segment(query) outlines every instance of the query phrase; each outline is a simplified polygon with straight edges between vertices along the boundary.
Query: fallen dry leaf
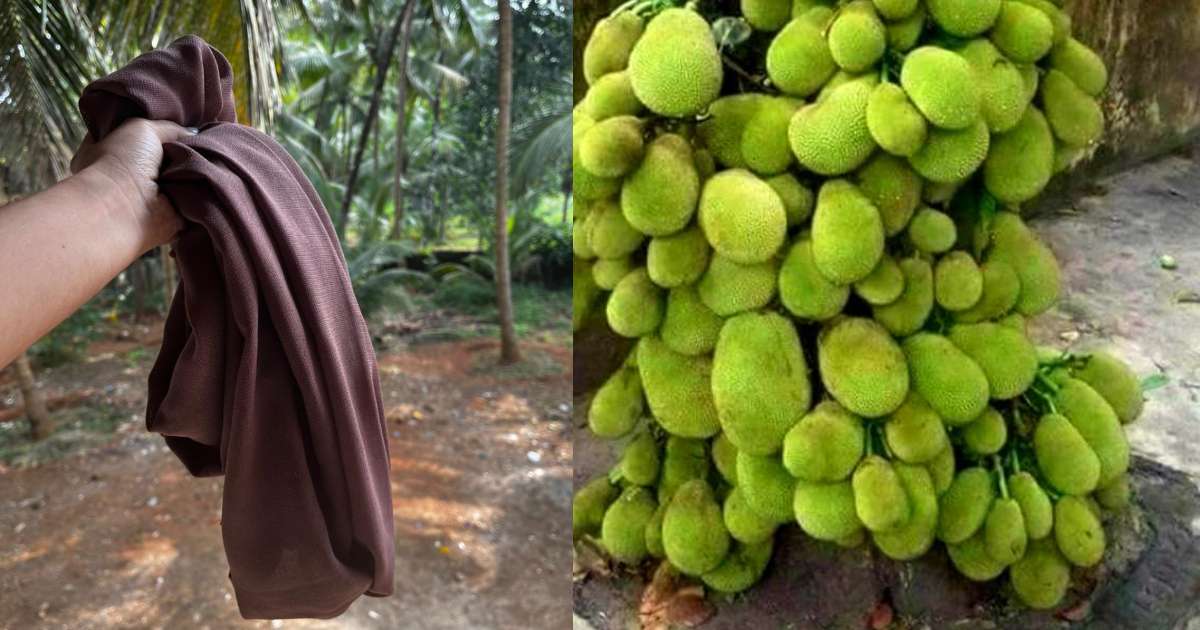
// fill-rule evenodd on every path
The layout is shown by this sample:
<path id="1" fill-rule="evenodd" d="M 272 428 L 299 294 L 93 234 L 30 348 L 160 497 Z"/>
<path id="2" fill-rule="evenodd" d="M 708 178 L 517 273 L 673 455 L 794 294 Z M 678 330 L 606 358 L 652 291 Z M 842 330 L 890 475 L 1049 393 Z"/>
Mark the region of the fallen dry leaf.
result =
<path id="1" fill-rule="evenodd" d="M 885 601 L 879 601 L 868 616 L 867 627 L 873 630 L 883 630 L 892 625 L 894 618 L 894 612 L 890 604 Z"/>
<path id="2" fill-rule="evenodd" d="M 682 580 L 665 560 L 656 569 L 653 577 L 643 592 L 639 608 L 639 620 L 643 630 L 666 630 L 672 627 L 690 628 L 702 625 L 715 615 L 715 608 L 705 599 L 703 586 Z"/>

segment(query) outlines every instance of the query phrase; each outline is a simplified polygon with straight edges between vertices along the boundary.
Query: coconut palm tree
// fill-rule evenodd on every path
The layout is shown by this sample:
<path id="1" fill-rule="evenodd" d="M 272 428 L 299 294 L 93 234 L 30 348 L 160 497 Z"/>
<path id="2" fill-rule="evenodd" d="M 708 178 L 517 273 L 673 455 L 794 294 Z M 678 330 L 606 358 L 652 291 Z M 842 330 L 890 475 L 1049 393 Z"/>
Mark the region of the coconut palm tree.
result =
<path id="1" fill-rule="evenodd" d="M 511 364 L 521 360 L 514 328 L 511 289 L 511 275 L 509 267 L 507 206 L 509 190 L 508 174 L 509 170 L 509 141 L 511 118 L 512 78 L 512 53 L 513 43 L 511 6 L 508 0 L 498 0 L 498 44 L 499 54 L 497 99 L 495 193 L 495 231 L 496 287 L 501 341 L 500 364 Z"/>

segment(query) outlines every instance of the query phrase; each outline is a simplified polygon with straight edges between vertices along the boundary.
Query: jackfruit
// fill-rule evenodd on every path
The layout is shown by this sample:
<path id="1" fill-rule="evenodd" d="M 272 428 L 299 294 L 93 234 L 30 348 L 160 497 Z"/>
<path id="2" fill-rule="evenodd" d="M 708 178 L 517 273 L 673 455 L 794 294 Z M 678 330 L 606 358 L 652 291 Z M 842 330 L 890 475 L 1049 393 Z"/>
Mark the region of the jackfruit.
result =
<path id="1" fill-rule="evenodd" d="M 811 482 L 827 482 L 840 481 L 848 478 L 862 458 L 865 432 L 861 419 L 848 412 L 834 401 L 825 401 L 818 405 L 789 430 L 783 442 L 782 463 L 792 476 Z"/>
<path id="2" fill-rule="evenodd" d="M 765 179 L 766 183 L 775 191 L 783 203 L 789 228 L 803 224 L 811 216 L 815 203 L 815 196 L 809 188 L 802 184 L 792 175 L 788 173 L 784 173 Z"/>
<path id="3" fill-rule="evenodd" d="M 680 486 L 671 499 L 663 518 L 662 539 L 667 558 L 673 566 L 685 574 L 697 576 L 717 568 L 725 558 L 731 545 L 730 537 L 724 526 L 721 508 L 715 501 L 711 488 L 703 480 L 692 480 Z"/>
<path id="4" fill-rule="evenodd" d="M 650 334 L 657 330 L 662 320 L 665 309 L 665 296 L 663 290 L 653 283 L 643 267 L 624 276 L 614 289 L 608 300 L 606 310 L 609 327 L 618 334 L 627 337 L 639 337 Z"/>
<path id="5" fill-rule="evenodd" d="M 742 15 L 745 19 L 754 29 L 762 31 L 778 31 L 791 20 L 792 0 L 740 0 L 740 7 Z"/>
<path id="6" fill-rule="evenodd" d="M 649 555 L 655 558 L 660 559 L 665 558 L 665 551 L 662 544 L 662 521 L 666 511 L 667 505 L 663 503 L 659 503 L 655 511 L 646 525 L 644 533 L 646 548 Z"/>
<path id="7" fill-rule="evenodd" d="M 923 327 L 932 309 L 934 300 L 932 271 L 928 263 L 918 258 L 907 258 L 898 262 L 905 278 L 904 291 L 898 299 L 890 304 L 872 307 L 873 316 L 890 334 L 900 337 L 911 335 Z"/>
<path id="8" fill-rule="evenodd" d="M 820 188 L 813 218 L 811 235 L 813 259 L 817 268 L 827 279 L 836 284 L 847 285 L 867 277 L 874 269 L 883 255 L 885 237 L 879 211 L 856 186 L 845 180 L 829 180 Z"/>
<path id="9" fill-rule="evenodd" d="M 805 234 L 796 240 L 788 252 L 780 268 L 778 284 L 780 299 L 785 308 L 796 317 L 816 321 L 822 321 L 833 317 L 841 313 L 849 297 L 849 287 L 833 284 L 817 268 L 813 259 L 811 239 Z"/>
<path id="10" fill-rule="evenodd" d="M 1052 49 L 1050 55 L 1050 67 L 1063 73 L 1083 92 L 1093 97 L 1097 97 L 1102 93 L 1108 82 L 1108 71 L 1102 59 L 1091 49 L 1074 38 L 1069 38 Z"/>
<path id="11" fill-rule="evenodd" d="M 876 64 L 882 56 L 886 47 L 886 31 L 873 6 L 869 0 L 860 0 L 842 7 L 829 27 L 827 36 L 830 52 L 836 64 L 845 71 L 856 73 L 866 71 Z"/>
<path id="12" fill-rule="evenodd" d="M 924 147 L 910 158 L 910 163 L 917 172 L 928 180 L 939 183 L 954 183 L 966 179 L 982 165 L 988 154 L 990 140 L 987 125 L 983 120 L 979 120 L 974 124 L 962 130 L 931 129 Z"/>
<path id="13" fill-rule="evenodd" d="M 917 9 L 919 5 L 919 0 L 874 0 L 874 5 L 875 9 L 883 19 L 891 21 L 900 20 L 911 16 Z"/>
<path id="14" fill-rule="evenodd" d="M 958 51 L 972 66 L 980 86 L 982 115 L 991 133 L 1003 133 L 1017 125 L 1028 108 L 1033 95 L 1026 84 L 1024 76 L 1018 66 L 1012 63 L 987 39 L 979 38 L 971 41 Z"/>
<path id="15" fill-rule="evenodd" d="M 911 389 L 904 403 L 889 416 L 884 426 L 884 434 L 889 448 L 894 455 L 903 462 L 914 464 L 921 464 L 931 461 L 950 444 L 941 419 L 921 396 Z"/>
<path id="16" fill-rule="evenodd" d="M 1014 499 L 999 497 L 994 501 L 986 519 L 983 530 L 985 546 L 989 555 L 1006 565 L 1014 563 L 1024 555 L 1028 543 L 1028 539 L 1020 506 Z"/>
<path id="17" fill-rule="evenodd" d="M 1062 555 L 1072 564 L 1082 567 L 1090 567 L 1100 563 L 1106 544 L 1104 531 L 1098 518 L 1082 497 L 1067 496 L 1060 499 L 1054 506 L 1054 539 Z"/>
<path id="18" fill-rule="evenodd" d="M 1131 495 L 1131 491 L 1128 476 L 1124 474 L 1107 484 L 1097 488 L 1094 496 L 1101 506 L 1107 509 L 1115 511 L 1123 509 L 1128 505 Z"/>
<path id="19" fill-rule="evenodd" d="M 994 484 L 990 472 L 985 469 L 977 466 L 964 469 L 957 474 L 948 490 L 939 499 L 939 515 L 938 538 L 949 545 L 961 543 L 977 533 L 983 525 L 995 496 Z"/>
<path id="20" fill-rule="evenodd" d="M 949 203 L 962 185 L 963 182 L 951 182 L 947 183 L 929 182 L 924 182 L 922 193 L 922 199 L 925 203 L 939 205 Z"/>
<path id="21" fill-rule="evenodd" d="M 989 407 L 974 420 L 965 426 L 961 433 L 962 438 L 967 450 L 976 455 L 981 456 L 997 454 L 1007 441 L 1007 425 L 1002 415 L 994 409 Z"/>
<path id="22" fill-rule="evenodd" d="M 924 144 L 929 130 L 925 118 L 909 99 L 901 87 L 893 83 L 881 83 L 873 89 L 867 104 L 867 125 L 873 139 L 885 152 L 902 157 L 913 156 Z"/>
<path id="23" fill-rule="evenodd" d="M 708 23 L 696 11 L 680 8 L 667 8 L 652 19 L 629 55 L 628 67 L 635 94 L 646 107 L 657 114 L 669 117 L 688 117 L 702 112 L 718 96 L 723 78 L 722 63 Z"/>
<path id="24" fill-rule="evenodd" d="M 997 135 L 993 138 L 990 151 L 983 168 L 985 184 L 989 192 L 1001 202 L 1016 204 L 1031 200 L 1043 191 L 1053 172 L 1054 160 L 1054 139 L 1042 113 L 1034 107 L 1029 107 L 1018 125 L 1010 131 Z"/>
<path id="25" fill-rule="evenodd" d="M 590 214 L 580 218 L 576 218 L 572 226 L 572 249 L 574 256 L 589 260 L 597 258 L 592 248 L 590 240 L 590 225 L 587 219 L 591 216 Z"/>
<path id="26" fill-rule="evenodd" d="M 633 484 L 641 486 L 651 486 L 658 477 L 660 462 L 659 446 L 650 431 L 643 431 L 624 448 L 618 467 L 622 478 Z"/>
<path id="27" fill-rule="evenodd" d="M 926 0 L 926 6 L 932 18 L 943 31 L 958 37 L 970 37 L 983 33 L 991 28 L 999 16 L 1001 9 L 1001 0 Z"/>
<path id="28" fill-rule="evenodd" d="M 1122 424 L 1127 424 L 1136 420 L 1140 414 L 1144 403 L 1140 381 L 1137 376 L 1127 364 L 1108 352 L 1100 350 L 1091 353 L 1083 367 L 1073 372 L 1073 376 L 1089 385 L 1108 402 Z"/>
<path id="29" fill-rule="evenodd" d="M 875 150 L 877 146 L 867 126 L 866 109 L 873 87 L 863 82 L 852 81 L 835 88 L 824 101 L 801 108 L 792 118 L 788 131 L 790 146 L 802 166 L 820 175 L 835 176 L 851 172 L 865 162 Z"/>
<path id="30" fill-rule="evenodd" d="M 592 249 L 598 258 L 615 259 L 630 255 L 640 247 L 645 237 L 628 223 L 617 204 L 610 200 L 603 200 L 595 203 L 587 219 L 591 226 L 589 233 L 589 241 Z"/>
<path id="31" fill-rule="evenodd" d="M 582 64 L 586 81 L 591 84 L 605 75 L 625 69 L 628 63 L 630 53 L 643 31 L 643 24 L 641 18 L 631 12 L 621 12 L 599 20 L 584 48 Z"/>
<path id="32" fill-rule="evenodd" d="M 630 256 L 616 259 L 597 259 L 592 268 L 594 281 L 600 288 L 609 291 L 613 290 L 624 277 L 633 270 L 633 264 Z"/>
<path id="33" fill-rule="evenodd" d="M 796 480 L 785 470 L 778 456 L 757 456 L 739 451 L 737 458 L 737 473 L 739 486 L 748 506 L 759 515 L 778 524 L 789 522 L 793 518 L 792 501 Z"/>
<path id="34" fill-rule="evenodd" d="M 642 106 L 633 93 L 632 86 L 627 72 L 621 71 L 607 74 L 595 81 L 587 93 L 582 103 L 585 112 L 595 121 L 600 121 L 611 117 L 625 115 L 638 115 L 642 110 Z"/>
<path id="35" fill-rule="evenodd" d="M 853 537 L 864 529 L 856 511 L 855 496 L 850 480 L 837 482 L 828 483 L 800 481 L 796 484 L 793 506 L 795 518 L 803 531 L 813 538 L 829 542 L 837 542 Z"/>
<path id="36" fill-rule="evenodd" d="M 582 119 L 578 115 L 572 127 L 572 194 L 579 199 L 589 201 L 604 199 L 616 193 L 620 188 L 621 182 L 620 178 L 601 177 L 588 171 L 583 164 L 581 156 L 581 149 L 582 139 L 586 133 L 596 123 L 589 117 Z"/>
<path id="37" fill-rule="evenodd" d="M 644 337 L 639 341 L 637 349 L 637 364 L 646 400 L 657 422 L 669 433 L 683 437 L 706 438 L 715 435 L 720 428 L 710 386 L 711 360 L 705 356 L 690 357 L 674 352 L 658 337 Z"/>
<path id="38" fill-rule="evenodd" d="M 646 526 L 657 508 L 657 504 L 650 492 L 640 486 L 633 486 L 625 489 L 604 515 L 601 532 L 601 543 L 610 556 L 621 563 L 636 564 L 643 560 L 647 554 L 645 535 Z"/>
<path id="39" fill-rule="evenodd" d="M 1096 488 L 1100 473 L 1100 463 L 1098 457 L 1079 432 L 1064 416 L 1057 414 L 1047 414 L 1041 418 L 1034 432 L 1033 443 L 1038 466 L 1046 480 L 1059 492 L 1070 495 L 1083 495 L 1091 492 Z"/>
<path id="40" fill-rule="evenodd" d="M 852 83 L 861 84 L 872 90 L 881 83 L 877 72 L 851 73 L 839 69 L 826 83 L 818 94 L 815 103 L 820 104 L 827 100 L 829 96 L 839 88 L 848 83 Z"/>
<path id="41" fill-rule="evenodd" d="M 1018 597 L 1025 605 L 1035 609 L 1048 609 L 1057 606 L 1062 600 L 1066 593 L 1070 578 L 1070 567 L 1051 541 L 1041 540 L 1030 543 L 1024 557 L 1012 565 L 1009 572 L 1011 584 Z"/>
<path id="42" fill-rule="evenodd" d="M 983 530 L 960 543 L 945 545 L 952 563 L 958 572 L 972 581 L 981 582 L 989 581 L 999 576 L 1008 565 L 997 560 L 990 555 L 987 550 Z"/>
<path id="43" fill-rule="evenodd" d="M 894 467 L 899 477 L 911 508 L 911 514 L 907 521 L 897 528 L 886 532 L 873 532 L 872 537 L 875 544 L 884 554 L 893 559 L 902 561 L 913 560 L 925 554 L 930 548 L 934 540 L 938 521 L 938 500 L 931 475 L 926 468 L 898 462 Z"/>
<path id="44" fill-rule="evenodd" d="M 773 539 L 769 538 L 763 541 L 753 544 L 736 543 L 728 555 L 716 569 L 703 574 L 701 578 L 705 585 L 715 591 L 723 593 L 738 593 L 751 587 L 760 580 L 770 560 L 773 549 Z"/>
<path id="45" fill-rule="evenodd" d="M 929 207 L 923 207 L 916 212 L 908 226 L 908 239 L 920 251 L 927 254 L 938 254 L 948 251 L 955 243 L 957 239 L 957 232 L 953 220 L 948 215 Z"/>
<path id="46" fill-rule="evenodd" d="M 891 21 L 886 24 L 888 48 L 900 52 L 907 52 L 915 47 L 924 31 L 927 13 L 923 5 L 919 5 L 915 11 L 906 18 L 896 21 Z"/>
<path id="47" fill-rule="evenodd" d="M 775 296 L 778 272 L 778 264 L 775 260 L 749 265 L 742 265 L 732 261 L 719 254 L 714 254 L 707 269 L 697 286 L 701 300 L 717 315 L 725 317 L 744 311 L 757 309 L 767 305 Z"/>
<path id="48" fill-rule="evenodd" d="M 1053 522 L 1053 507 L 1049 497 L 1030 473 L 1023 471 L 1009 475 L 1007 482 L 1010 495 L 1020 506 L 1027 536 L 1031 540 L 1040 540 L 1051 533 Z"/>
<path id="49" fill-rule="evenodd" d="M 954 251 L 945 255 L 938 260 L 934 273 L 935 298 L 938 304 L 950 311 L 964 310 L 975 305 L 982 296 L 983 284 L 983 275 L 971 255 L 963 251 Z"/>
<path id="50" fill-rule="evenodd" d="M 771 83 L 785 94 L 801 98 L 806 98 L 817 92 L 838 69 L 822 31 L 823 26 L 806 19 L 794 19 L 777 34 L 768 47 L 765 59 L 766 70 Z"/>
<path id="51" fill-rule="evenodd" d="M 744 543 L 755 543 L 770 539 L 777 528 L 778 524 L 752 510 L 746 502 L 741 489 L 735 487 L 726 498 L 723 507 L 723 521 L 729 533 L 736 541 Z"/>
<path id="52" fill-rule="evenodd" d="M 601 291 L 595 282 L 591 272 L 591 262 L 577 257 L 573 261 L 572 278 L 572 331 L 578 331 L 587 323 L 592 314 L 592 308 Z"/>
<path id="53" fill-rule="evenodd" d="M 692 356 L 710 353 L 716 345 L 717 339 L 724 320 L 711 311 L 701 300 L 694 286 L 683 286 L 672 289 L 668 294 L 666 310 L 660 329 L 660 338 L 672 350 L 680 354 Z"/>
<path id="54" fill-rule="evenodd" d="M 611 178 L 624 176 L 641 162 L 644 151 L 641 120 L 633 116 L 616 116 L 595 123 L 582 136 L 580 148 L 580 156 L 582 167 L 589 172 L 598 176 Z"/>
<path id="55" fill-rule="evenodd" d="M 912 514 L 912 507 L 900 479 L 892 463 L 877 455 L 869 455 L 863 459 L 852 476 L 851 482 L 854 493 L 856 515 L 865 527 L 873 532 L 883 532 L 895 529 L 905 524 Z"/>
<path id="56" fill-rule="evenodd" d="M 1022 3 L 1036 8 L 1048 17 L 1053 27 L 1052 41 L 1056 47 L 1068 40 L 1072 29 L 1072 19 L 1058 6 L 1049 0 L 1016 0 Z"/>
<path id="57" fill-rule="evenodd" d="M 813 9 L 830 10 L 830 12 L 835 0 L 793 0 L 792 5 L 792 10 L 791 17 L 795 19 L 810 13 Z"/>
<path id="58" fill-rule="evenodd" d="M 621 209 L 627 221 L 636 229 L 650 236 L 663 236 L 677 233 L 688 225 L 696 209 L 700 193 L 700 180 L 695 168 L 691 148 L 685 139 L 675 134 L 665 134 L 656 138 L 647 146 L 643 160 L 623 182 L 620 199 Z"/>
<path id="59" fill-rule="evenodd" d="M 693 284 L 701 277 L 708 265 L 710 248 L 699 225 L 693 225 L 687 229 L 668 236 L 653 237 L 647 249 L 646 268 L 652 281 L 663 288 L 674 288 Z"/>
<path id="60" fill-rule="evenodd" d="M 782 245 L 786 235 L 787 219 L 782 201 L 771 187 L 748 171 L 734 169 L 718 173 L 705 182 L 699 203 L 699 223 L 709 243 L 719 255 L 739 264 L 761 263 L 772 258 Z"/>
<path id="61" fill-rule="evenodd" d="M 723 479 L 732 486 L 737 486 L 736 463 L 737 449 L 722 432 L 712 441 L 711 452 L 714 465 Z"/>
<path id="62" fill-rule="evenodd" d="M 1046 14 L 1035 7 L 1012 0 L 1005 0 L 1002 4 L 1001 12 L 990 33 L 990 38 L 1000 51 L 1013 61 L 1019 63 L 1033 63 L 1045 56 L 1053 45 L 1054 25 Z"/>
<path id="63" fill-rule="evenodd" d="M 1104 125 L 1103 113 L 1096 99 L 1076 86 L 1067 75 L 1057 70 L 1051 69 L 1043 77 L 1041 83 L 1041 98 L 1046 117 L 1056 138 L 1069 147 L 1083 148 L 1087 146 L 1098 139 L 1103 131 Z"/>
<path id="64" fill-rule="evenodd" d="M 945 423 L 951 426 L 962 426 L 971 424 L 986 410 L 989 397 L 988 381 L 982 369 L 948 339 L 938 334 L 922 332 L 912 335 L 903 341 L 902 346 L 907 362 L 912 388 Z"/>
<path id="65" fill-rule="evenodd" d="M 660 504 L 667 504 L 678 488 L 691 480 L 705 480 L 709 469 L 709 462 L 706 444 L 703 440 L 684 438 L 672 435 L 667 438 L 664 450 L 657 492 L 657 497 Z"/>
<path id="66" fill-rule="evenodd" d="M 742 137 L 747 123 L 769 97 L 758 92 L 725 96 L 713 101 L 708 110 L 708 118 L 696 125 L 696 135 L 716 160 L 730 168 L 746 168 L 746 163 L 741 153 Z"/>
<path id="67" fill-rule="evenodd" d="M 693 158 L 696 170 L 702 183 L 716 173 L 716 166 L 715 159 L 710 151 L 705 148 L 696 148 L 693 153 Z"/>
<path id="68" fill-rule="evenodd" d="M 1023 334 L 1027 334 L 1026 320 L 1020 313 L 1011 313 L 995 321 L 998 325 L 1006 327 L 1019 332 Z"/>
<path id="69" fill-rule="evenodd" d="M 794 160 L 787 138 L 787 131 L 791 118 L 802 102 L 791 98 L 781 97 L 772 97 L 763 100 L 757 110 L 746 123 L 741 140 L 741 153 L 747 166 L 756 173 L 764 175 L 773 175 L 784 172 Z"/>
<path id="70" fill-rule="evenodd" d="M 921 199 L 922 187 L 921 179 L 904 160 L 885 153 L 879 153 L 856 172 L 856 181 L 860 191 L 875 205 L 882 221 L 885 235 L 891 237 L 901 232 L 910 220 Z"/>
<path id="71" fill-rule="evenodd" d="M 1024 392 L 1034 380 L 1038 366 L 1036 349 L 1023 333 L 995 323 L 983 322 L 975 324 L 957 324 L 951 327 L 948 338 L 980 367 L 987 377 L 991 398 L 1002 400 L 1014 398 Z"/>
<path id="72" fill-rule="evenodd" d="M 836 545 L 845 549 L 852 549 L 860 547 L 866 542 L 866 530 L 861 527 L 851 534 L 845 537 L 832 541 Z"/>
<path id="73" fill-rule="evenodd" d="M 637 367 L 623 366 L 615 371 L 596 392 L 589 408 L 588 417 L 589 427 L 594 434 L 602 438 L 613 439 L 623 436 L 633 429 L 643 412 L 642 384 Z"/>
<path id="74" fill-rule="evenodd" d="M 604 517 L 609 505 L 614 501 L 620 492 L 620 488 L 612 484 L 606 476 L 602 475 L 591 480 L 582 487 L 577 489 L 573 498 L 572 509 L 573 538 L 577 538 L 585 534 L 598 534 L 601 529 Z"/>
<path id="75" fill-rule="evenodd" d="M 1052 251 L 1034 235 L 1015 213 L 1001 212 L 992 219 L 990 231 L 991 246 L 986 256 L 987 261 L 1001 261 L 1010 265 L 1016 273 L 1020 281 L 1020 293 L 1014 308 L 1023 315 L 1030 316 L 1039 314 L 1050 308 L 1057 301 L 1061 283 L 1058 263 Z"/>
<path id="76" fill-rule="evenodd" d="M 925 465 L 929 471 L 933 479 L 936 494 L 940 497 L 950 486 L 954 478 L 956 470 L 956 465 L 954 451 L 953 447 L 949 447 L 940 452 L 936 458 Z"/>
<path id="77" fill-rule="evenodd" d="M 900 77 L 901 85 L 917 109 L 936 127 L 947 130 L 961 130 L 969 128 L 979 122 L 981 104 L 978 83 L 971 65 L 961 56 L 951 51 L 933 46 L 925 46 L 909 52 L 905 58 Z"/>
<path id="78" fill-rule="evenodd" d="M 1122 427 L 1115 413 L 1102 396 L 1083 381 L 1072 378 L 1060 380 L 1058 392 L 1054 396 L 1054 402 L 1059 413 L 1066 417 L 1096 454 L 1100 464 L 1100 472 L 1097 485 L 1104 486 L 1126 472 L 1129 466 L 1129 446 Z"/>
<path id="79" fill-rule="evenodd" d="M 898 299 L 904 290 L 904 276 L 898 263 L 889 255 L 885 253 L 876 267 L 867 277 L 857 282 L 853 286 L 856 294 L 870 304 L 875 305 L 884 305 L 892 303 Z"/>
<path id="80" fill-rule="evenodd" d="M 1011 265 L 1001 260 L 993 259 L 980 264 L 983 280 L 982 295 L 977 303 L 969 309 L 955 312 L 953 316 L 956 321 L 967 323 L 975 323 L 1000 317 L 1009 311 L 1017 302 L 1021 288 L 1020 280 Z"/>
<path id="81" fill-rule="evenodd" d="M 897 409 L 904 401 L 909 391 L 909 375 L 904 355 L 900 348 L 884 328 L 872 320 L 860 318 L 847 318 L 836 322 L 822 331 L 818 339 L 818 360 L 821 377 L 827 391 L 850 412 L 869 418 L 882 417 Z"/>

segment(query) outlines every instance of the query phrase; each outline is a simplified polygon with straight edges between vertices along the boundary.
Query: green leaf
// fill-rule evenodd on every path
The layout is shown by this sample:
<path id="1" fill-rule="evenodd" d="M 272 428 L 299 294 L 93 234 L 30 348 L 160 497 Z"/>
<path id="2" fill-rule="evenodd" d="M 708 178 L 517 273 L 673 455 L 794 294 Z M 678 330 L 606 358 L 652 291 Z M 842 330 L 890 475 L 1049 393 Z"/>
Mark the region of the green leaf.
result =
<path id="1" fill-rule="evenodd" d="M 1163 387 L 1168 384 L 1170 379 L 1167 375 L 1160 372 L 1148 376 L 1141 380 L 1141 392 L 1149 392 Z"/>
<path id="2" fill-rule="evenodd" d="M 729 50 L 748 40 L 752 33 L 752 27 L 741 17 L 722 17 L 713 22 L 712 29 L 717 46 L 721 50 Z"/>

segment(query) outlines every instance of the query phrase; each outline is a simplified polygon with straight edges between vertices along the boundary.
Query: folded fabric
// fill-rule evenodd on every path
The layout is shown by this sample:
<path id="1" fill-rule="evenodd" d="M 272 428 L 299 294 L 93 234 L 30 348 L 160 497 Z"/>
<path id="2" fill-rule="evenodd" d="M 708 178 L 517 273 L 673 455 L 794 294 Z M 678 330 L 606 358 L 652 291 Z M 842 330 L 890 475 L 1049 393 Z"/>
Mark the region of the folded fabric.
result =
<path id="1" fill-rule="evenodd" d="M 368 331 L 356 301 L 337 236 L 313 187 L 284 149 L 267 135 L 236 122 L 230 65 L 222 55 L 198 37 L 189 36 L 133 60 L 129 65 L 85 87 L 78 106 L 93 138 L 99 140 L 131 116 L 168 121 L 201 129 L 197 135 L 167 144 L 158 185 L 187 222 L 173 249 L 181 279 L 169 310 L 161 349 L 149 377 L 147 429 L 164 435 L 167 444 L 194 476 L 225 475 L 221 525 L 224 545 L 240 613 L 247 618 L 335 617 L 361 595 L 388 596 L 393 590 L 394 547 L 388 449 L 376 362 Z"/>

